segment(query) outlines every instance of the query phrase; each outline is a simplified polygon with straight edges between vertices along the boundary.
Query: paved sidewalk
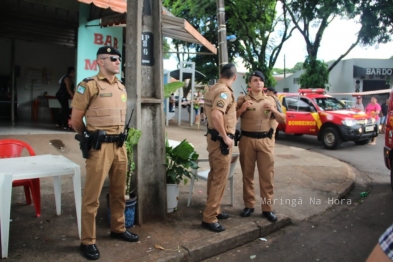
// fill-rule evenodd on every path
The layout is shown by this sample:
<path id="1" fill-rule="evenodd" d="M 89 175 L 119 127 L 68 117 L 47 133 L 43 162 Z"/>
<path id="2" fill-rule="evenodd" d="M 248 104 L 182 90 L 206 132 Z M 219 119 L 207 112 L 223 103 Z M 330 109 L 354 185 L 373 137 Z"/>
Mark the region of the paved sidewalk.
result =
<path id="1" fill-rule="evenodd" d="M 196 181 L 190 207 L 186 207 L 189 189 L 189 184 L 185 185 L 181 184 L 178 208 L 177 212 L 169 213 L 165 221 L 145 224 L 131 228 L 130 231 L 140 235 L 140 243 L 128 243 L 110 239 L 105 198 L 108 188 L 104 187 L 101 196 L 101 204 L 97 216 L 97 245 L 101 253 L 101 261 L 200 261 L 264 236 L 269 241 L 269 234 L 293 222 L 297 222 L 324 211 L 331 206 L 339 202 L 335 199 L 342 198 L 352 188 L 355 174 L 347 164 L 329 157 L 302 149 L 280 145 L 278 140 L 275 151 L 275 210 L 280 221 L 273 224 L 261 217 L 260 203 L 257 204 L 255 212 L 248 219 L 238 216 L 244 207 L 242 199 L 242 185 L 240 163 L 237 164 L 235 171 L 235 193 L 234 206 L 230 206 L 229 185 L 224 195 L 222 210 L 229 213 L 231 217 L 220 222 L 226 227 L 226 231 L 216 234 L 200 227 L 206 196 L 206 181 Z M 12 201 L 9 249 L 9 261 L 86 261 L 79 253 L 79 241 L 77 233 L 74 199 L 71 178 L 62 179 L 62 216 L 56 216 L 52 181 L 48 179 L 41 179 L 42 213 L 41 218 L 34 218 L 34 206 L 24 206 L 23 188 L 14 188 Z M 13 138 L 24 140 L 31 144 L 37 154 L 61 154 L 81 165 L 83 186 L 85 174 L 84 161 L 73 133 L 55 133 L 57 134 L 1 135 L 0 139 Z M 202 158 L 207 158 L 206 139 L 203 135 L 205 126 L 198 131 L 195 127 L 171 125 L 165 129 L 169 139 L 178 140 L 186 139 L 192 143 Z M 48 142 L 53 139 L 61 139 L 66 146 L 61 152 Z M 201 165 L 201 169 L 209 167 Z M 339 204 L 346 204 L 345 200 Z M 259 191 L 256 186 L 257 196 Z"/>

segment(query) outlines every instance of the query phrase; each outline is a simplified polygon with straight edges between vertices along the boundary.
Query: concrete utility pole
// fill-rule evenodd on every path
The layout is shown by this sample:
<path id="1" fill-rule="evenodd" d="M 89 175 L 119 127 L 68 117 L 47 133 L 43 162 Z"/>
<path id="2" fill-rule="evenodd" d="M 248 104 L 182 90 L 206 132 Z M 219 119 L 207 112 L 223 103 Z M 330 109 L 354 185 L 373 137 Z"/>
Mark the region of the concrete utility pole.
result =
<path id="1" fill-rule="evenodd" d="M 162 107 L 163 95 L 163 69 L 161 23 L 161 1 L 139 0 L 127 0 L 126 54 L 125 81 L 128 99 L 127 118 L 131 113 L 132 109 L 135 109 L 133 118 L 130 125 L 142 131 L 142 135 L 135 149 L 134 157 L 136 168 L 131 182 L 136 185 L 138 198 L 136 216 L 138 224 L 165 218 L 167 210 L 166 195 L 165 158 L 165 140 L 164 119 Z"/>
<path id="2" fill-rule="evenodd" d="M 219 67 L 220 71 L 222 67 L 222 66 L 226 64 L 228 64 L 228 54 L 227 45 L 226 32 L 225 13 L 225 9 L 224 0 L 217 0 L 217 11 L 218 31 L 218 49 Z"/>

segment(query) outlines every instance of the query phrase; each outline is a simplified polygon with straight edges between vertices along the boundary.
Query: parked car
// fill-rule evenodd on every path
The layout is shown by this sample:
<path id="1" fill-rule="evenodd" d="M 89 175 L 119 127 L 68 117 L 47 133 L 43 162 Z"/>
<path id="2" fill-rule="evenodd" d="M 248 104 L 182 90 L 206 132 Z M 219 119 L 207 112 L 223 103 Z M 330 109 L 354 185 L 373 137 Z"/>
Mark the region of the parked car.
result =
<path id="1" fill-rule="evenodd" d="M 300 89 L 298 93 L 279 93 L 278 96 L 282 105 L 283 112 L 286 113 L 286 124 L 279 124 L 276 131 L 276 136 L 280 131 L 289 134 L 301 135 L 305 134 L 317 136 L 318 140 L 322 142 L 323 146 L 327 149 L 335 149 L 339 147 L 342 142 L 352 141 L 358 145 L 364 145 L 368 143 L 372 137 L 378 136 L 378 127 L 375 119 L 369 116 L 364 112 L 350 109 L 336 98 L 325 94 L 325 89 Z"/>
<path id="2" fill-rule="evenodd" d="M 385 165 L 390 171 L 391 185 L 392 191 L 393 189 L 393 111 L 392 113 L 393 107 L 393 92 L 391 92 L 389 98 L 387 119 L 385 133 L 385 142 L 383 152 L 383 154 Z"/>

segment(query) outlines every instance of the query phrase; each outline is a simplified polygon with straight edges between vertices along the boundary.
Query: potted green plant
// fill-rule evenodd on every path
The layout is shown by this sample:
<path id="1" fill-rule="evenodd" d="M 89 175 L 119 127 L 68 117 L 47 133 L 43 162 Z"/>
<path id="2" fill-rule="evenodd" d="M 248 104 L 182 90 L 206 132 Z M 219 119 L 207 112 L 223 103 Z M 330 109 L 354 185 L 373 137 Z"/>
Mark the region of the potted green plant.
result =
<path id="1" fill-rule="evenodd" d="M 127 135 L 125 142 L 126 149 L 128 162 L 126 178 L 126 192 L 125 196 L 126 202 L 125 211 L 125 227 L 128 228 L 132 227 L 134 225 L 135 215 L 135 207 L 137 198 L 135 192 L 135 188 L 132 188 L 132 184 L 131 179 L 133 172 L 135 169 L 135 163 L 133 160 L 133 150 L 135 145 L 137 145 L 141 136 L 141 131 L 137 129 L 130 128 Z M 110 221 L 109 195 L 108 193 L 107 197 L 108 211 L 108 221 Z"/>
<path id="2" fill-rule="evenodd" d="M 127 154 L 128 162 L 126 180 L 126 200 L 130 198 L 131 197 L 130 195 L 134 192 L 132 191 L 136 190 L 131 188 L 131 179 L 133 172 L 135 169 L 135 164 L 133 156 L 133 150 L 134 148 L 138 143 L 141 136 L 141 130 L 130 128 L 127 135 L 127 139 L 126 139 L 125 143 Z"/>
<path id="3" fill-rule="evenodd" d="M 177 208 L 178 200 L 178 191 L 179 193 L 178 185 L 182 180 L 186 185 L 189 177 L 191 179 L 192 177 L 196 178 L 192 171 L 199 168 L 198 163 L 197 163 L 199 155 L 194 148 L 188 141 L 184 140 L 177 145 L 173 147 L 169 145 L 168 139 L 166 139 L 166 172 L 167 194 L 167 213 L 173 212 Z"/>

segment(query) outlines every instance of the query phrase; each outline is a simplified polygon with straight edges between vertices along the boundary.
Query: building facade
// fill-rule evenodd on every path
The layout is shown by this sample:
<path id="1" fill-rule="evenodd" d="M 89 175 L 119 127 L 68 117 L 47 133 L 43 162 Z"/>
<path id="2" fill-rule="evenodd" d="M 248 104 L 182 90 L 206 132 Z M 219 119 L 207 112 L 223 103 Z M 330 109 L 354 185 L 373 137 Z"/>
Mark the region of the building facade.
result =
<path id="1" fill-rule="evenodd" d="M 351 93 L 371 91 L 386 89 L 390 89 L 393 81 L 393 59 L 347 59 L 339 62 L 332 70 L 329 75 L 329 88 L 327 94 L 331 93 L 336 97 L 340 99 L 346 99 L 355 100 L 354 98 L 355 94 L 345 94 L 339 95 L 342 93 Z M 288 77 L 277 82 L 276 88 L 278 92 L 297 92 L 301 87 L 298 82 L 299 77 L 305 71 L 301 70 L 293 74 Z M 388 96 L 388 93 L 373 95 L 377 97 L 379 103 L 383 103 Z M 363 104 L 366 105 L 370 99 L 372 95 L 365 95 L 363 98 Z"/>

